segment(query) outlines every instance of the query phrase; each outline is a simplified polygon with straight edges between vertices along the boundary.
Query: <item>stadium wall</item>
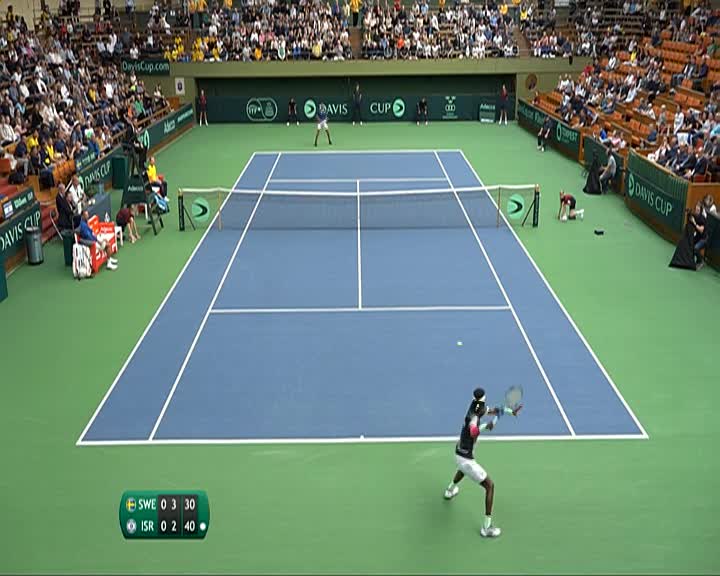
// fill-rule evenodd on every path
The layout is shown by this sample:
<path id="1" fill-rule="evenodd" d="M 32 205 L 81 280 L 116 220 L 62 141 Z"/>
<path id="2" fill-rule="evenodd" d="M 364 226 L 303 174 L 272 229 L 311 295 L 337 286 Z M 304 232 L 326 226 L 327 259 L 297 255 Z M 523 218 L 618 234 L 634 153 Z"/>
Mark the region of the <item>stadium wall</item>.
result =
<path id="1" fill-rule="evenodd" d="M 511 59 L 390 61 L 360 60 L 338 62 L 306 61 L 245 63 L 241 62 L 207 63 L 171 63 L 167 75 L 143 76 L 148 87 L 159 83 L 165 95 L 178 95 L 182 102 L 194 104 L 201 88 L 210 96 L 217 94 L 234 98 L 265 97 L 283 99 L 291 95 L 297 99 L 299 116 L 303 115 L 303 102 L 299 99 L 313 97 L 349 99 L 353 84 L 360 81 L 365 98 L 382 98 L 391 102 L 398 96 L 407 97 L 406 108 L 414 114 L 415 100 L 421 96 L 477 96 L 482 94 L 485 101 L 495 101 L 503 81 L 515 98 L 531 98 L 536 90 L 544 91 L 554 89 L 561 74 L 578 75 L 589 60 L 582 58 L 575 59 L 571 66 L 566 59 L 541 59 L 524 57 Z M 376 119 L 398 119 L 382 115 Z M 470 105 L 475 106 L 480 101 L 472 100 Z M 477 120 L 477 109 L 472 117 Z M 278 108 L 284 108 L 279 101 Z"/>

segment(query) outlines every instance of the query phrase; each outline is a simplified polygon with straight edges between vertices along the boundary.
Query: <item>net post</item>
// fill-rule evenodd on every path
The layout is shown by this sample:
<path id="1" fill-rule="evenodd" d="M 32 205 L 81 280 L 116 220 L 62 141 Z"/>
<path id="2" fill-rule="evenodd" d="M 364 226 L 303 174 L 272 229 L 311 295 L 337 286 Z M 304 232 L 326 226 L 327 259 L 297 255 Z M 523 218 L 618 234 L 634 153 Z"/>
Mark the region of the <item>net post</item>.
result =
<path id="1" fill-rule="evenodd" d="M 502 187 L 498 186 L 497 191 L 497 203 L 496 201 L 497 206 L 496 219 L 496 227 L 499 228 L 500 224 L 501 202 L 501 188 Z"/>
<path id="2" fill-rule="evenodd" d="M 538 227 L 539 221 L 539 215 L 540 193 L 540 189 L 537 183 L 534 190 L 533 209 L 533 227 Z"/>
<path id="3" fill-rule="evenodd" d="M 185 230 L 185 219 L 184 200 L 184 196 L 182 188 L 180 188 L 177 193 L 178 201 L 178 208 L 179 228 L 180 232 Z"/>

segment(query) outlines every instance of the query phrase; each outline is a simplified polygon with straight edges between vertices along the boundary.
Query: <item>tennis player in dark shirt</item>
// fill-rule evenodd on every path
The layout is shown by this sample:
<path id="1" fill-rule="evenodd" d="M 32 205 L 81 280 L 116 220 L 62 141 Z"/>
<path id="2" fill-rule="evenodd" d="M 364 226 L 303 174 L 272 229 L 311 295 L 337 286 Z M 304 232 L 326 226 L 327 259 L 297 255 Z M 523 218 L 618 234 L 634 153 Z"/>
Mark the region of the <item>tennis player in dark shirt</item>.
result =
<path id="1" fill-rule="evenodd" d="M 428 124 L 428 105 L 427 101 L 424 96 L 417 104 L 417 125 L 419 126 L 422 120 L 427 127 Z"/>
<path id="2" fill-rule="evenodd" d="M 453 479 L 444 494 L 445 500 L 451 500 L 458 494 L 460 481 L 466 476 L 483 486 L 485 490 L 485 517 L 480 533 L 482 537 L 498 537 L 502 530 L 492 524 L 492 511 L 494 495 L 494 483 L 480 464 L 475 461 L 473 452 L 476 441 L 481 431 L 486 430 L 492 430 L 494 426 L 493 421 L 480 423 L 480 419 L 484 416 L 497 415 L 502 411 L 516 416 L 522 407 L 520 406 L 514 410 L 502 408 L 487 408 L 485 392 L 482 388 L 478 388 L 473 391 L 473 398 L 467 411 L 458 441 L 455 448 L 455 457 L 457 470 Z"/>
<path id="3" fill-rule="evenodd" d="M 295 99 L 291 98 L 288 104 L 288 118 L 287 127 L 292 122 L 299 126 L 299 122 L 297 116 L 297 107 Z"/>

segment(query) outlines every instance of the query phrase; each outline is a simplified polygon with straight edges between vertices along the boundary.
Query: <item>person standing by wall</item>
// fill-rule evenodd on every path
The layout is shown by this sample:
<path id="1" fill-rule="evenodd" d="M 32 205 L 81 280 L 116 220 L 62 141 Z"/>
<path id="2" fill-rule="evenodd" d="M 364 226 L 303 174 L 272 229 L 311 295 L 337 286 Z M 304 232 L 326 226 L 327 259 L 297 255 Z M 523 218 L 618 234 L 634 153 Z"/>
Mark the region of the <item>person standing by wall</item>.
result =
<path id="1" fill-rule="evenodd" d="M 356 123 L 357 120 L 362 127 L 363 122 L 362 121 L 361 107 L 362 101 L 362 94 L 360 88 L 359 83 L 356 83 L 353 93 L 353 119 L 352 121 L 353 127 Z"/>
<path id="2" fill-rule="evenodd" d="M 422 97 L 420 101 L 418 102 L 417 107 L 417 120 L 416 120 L 418 127 L 422 121 L 427 127 L 428 123 L 428 104 L 426 98 Z"/>
<path id="3" fill-rule="evenodd" d="M 550 117 L 546 116 L 540 129 L 538 133 L 537 145 L 537 149 L 543 152 L 545 151 L 545 145 L 550 136 L 552 125 L 552 121 Z"/>
<path id="4" fill-rule="evenodd" d="M 507 124 L 507 107 L 509 95 L 505 85 L 503 83 L 499 98 L 499 114 L 498 125 L 503 124 L 503 119 L 506 126 Z"/>
<path id="5" fill-rule="evenodd" d="M 206 126 L 208 125 L 207 116 L 207 98 L 203 89 L 201 89 L 200 94 L 198 101 L 199 115 L 199 123 L 202 127 L 204 121 Z"/>
<path id="6" fill-rule="evenodd" d="M 350 0 L 350 4 L 352 15 L 352 26 L 357 27 L 358 25 L 361 0 Z"/>
<path id="7" fill-rule="evenodd" d="M 287 126 L 290 126 L 291 122 L 299 126 L 299 123 L 297 115 L 297 107 L 296 102 L 294 98 L 290 98 L 288 105 L 288 117 Z"/>

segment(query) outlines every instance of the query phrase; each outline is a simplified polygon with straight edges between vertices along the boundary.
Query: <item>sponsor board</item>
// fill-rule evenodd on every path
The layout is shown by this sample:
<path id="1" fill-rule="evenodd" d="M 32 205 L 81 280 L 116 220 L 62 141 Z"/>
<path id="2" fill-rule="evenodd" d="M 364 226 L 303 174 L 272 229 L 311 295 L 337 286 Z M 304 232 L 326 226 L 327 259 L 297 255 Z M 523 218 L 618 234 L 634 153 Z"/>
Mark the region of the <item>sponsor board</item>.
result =
<path id="1" fill-rule="evenodd" d="M 121 69 L 123 73 L 130 74 L 134 72 L 138 75 L 148 75 L 165 76 L 170 75 L 170 62 L 164 59 L 150 60 L 139 60 L 123 59 L 121 63 Z"/>

